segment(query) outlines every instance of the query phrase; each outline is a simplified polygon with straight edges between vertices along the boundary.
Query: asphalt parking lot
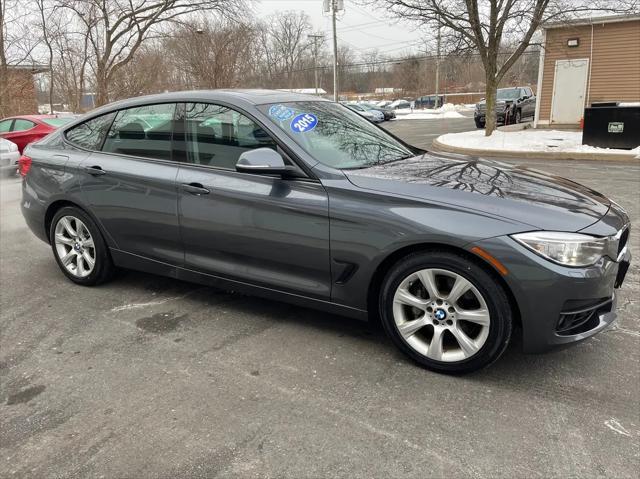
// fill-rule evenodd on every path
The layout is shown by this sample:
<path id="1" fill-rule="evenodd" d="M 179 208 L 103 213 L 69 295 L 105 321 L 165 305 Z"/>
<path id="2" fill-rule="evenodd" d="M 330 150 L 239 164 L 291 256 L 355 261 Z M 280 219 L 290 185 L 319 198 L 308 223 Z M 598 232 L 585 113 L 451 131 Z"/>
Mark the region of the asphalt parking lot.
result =
<path id="1" fill-rule="evenodd" d="M 640 231 L 640 163 L 555 162 L 526 160 L 528 164 L 582 182 L 605 193 L 626 208 L 635 224 L 630 241 L 635 260 L 619 297 L 619 319 L 613 328 L 571 349 L 538 356 L 522 355 L 516 339 L 501 360 L 487 370 L 460 378 L 429 373 L 406 360 L 375 326 L 292 306 L 134 272 L 122 273 L 114 282 L 93 289 L 72 285 L 59 271 L 48 246 L 35 238 L 26 227 L 19 210 L 20 179 L 3 179 L 0 183 L 0 477 L 129 477 L 133 478 L 222 477 L 361 478 L 421 477 L 484 477 L 503 478 L 595 477 L 636 478 L 640 467 Z M 404 121 L 388 125 L 399 135 L 424 146 L 443 125 L 438 121 Z"/>

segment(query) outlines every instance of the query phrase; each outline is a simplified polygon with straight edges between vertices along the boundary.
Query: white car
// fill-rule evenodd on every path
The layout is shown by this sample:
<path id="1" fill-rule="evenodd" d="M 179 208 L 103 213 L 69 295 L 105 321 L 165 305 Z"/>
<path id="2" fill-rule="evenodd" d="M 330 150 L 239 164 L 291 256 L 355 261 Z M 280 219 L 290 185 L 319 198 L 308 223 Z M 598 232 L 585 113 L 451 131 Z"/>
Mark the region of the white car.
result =
<path id="1" fill-rule="evenodd" d="M 15 174 L 17 170 L 20 153 L 16 144 L 3 138 L 0 138 L 0 172 L 2 175 Z"/>
<path id="2" fill-rule="evenodd" d="M 401 100 L 396 100 L 392 102 L 388 107 L 395 110 L 400 109 L 406 109 L 411 108 L 411 104 L 409 101 L 400 99 Z"/>
<path id="3" fill-rule="evenodd" d="M 345 106 L 350 109 L 354 111 L 370 121 L 374 123 L 378 123 L 384 121 L 384 114 L 377 110 L 366 110 L 363 106 L 356 104 L 346 104 Z"/>

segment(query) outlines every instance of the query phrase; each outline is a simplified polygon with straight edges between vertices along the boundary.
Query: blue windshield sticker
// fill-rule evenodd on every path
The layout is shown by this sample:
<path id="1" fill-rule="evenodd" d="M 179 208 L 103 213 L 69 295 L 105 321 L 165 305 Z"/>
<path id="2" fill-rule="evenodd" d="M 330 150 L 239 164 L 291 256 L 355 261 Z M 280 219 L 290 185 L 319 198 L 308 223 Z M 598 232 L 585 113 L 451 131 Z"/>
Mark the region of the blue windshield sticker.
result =
<path id="1" fill-rule="evenodd" d="M 295 114 L 294 110 L 283 105 L 277 104 L 279 105 L 274 105 L 270 107 L 268 112 L 270 116 L 280 121 L 285 121 L 291 118 Z"/>
<path id="2" fill-rule="evenodd" d="M 293 132 L 301 133 L 311 131 L 317 126 L 318 120 L 316 116 L 310 113 L 303 113 L 296 116 L 292 121 L 290 127 Z"/>

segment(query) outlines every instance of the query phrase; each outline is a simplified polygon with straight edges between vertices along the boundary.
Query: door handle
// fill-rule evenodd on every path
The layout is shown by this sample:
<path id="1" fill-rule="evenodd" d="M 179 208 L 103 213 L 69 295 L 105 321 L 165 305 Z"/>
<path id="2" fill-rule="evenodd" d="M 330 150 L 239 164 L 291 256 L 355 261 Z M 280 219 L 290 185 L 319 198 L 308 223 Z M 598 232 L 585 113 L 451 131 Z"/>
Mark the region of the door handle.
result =
<path id="1" fill-rule="evenodd" d="M 202 184 L 198 183 L 191 183 L 187 184 L 182 184 L 182 188 L 186 191 L 194 195 L 203 195 L 208 194 L 211 192 L 206 188 L 204 188 Z"/>
<path id="2" fill-rule="evenodd" d="M 94 166 L 90 167 L 85 167 L 84 170 L 89 174 L 93 176 L 100 176 L 106 174 L 106 171 L 104 170 L 99 166 Z"/>

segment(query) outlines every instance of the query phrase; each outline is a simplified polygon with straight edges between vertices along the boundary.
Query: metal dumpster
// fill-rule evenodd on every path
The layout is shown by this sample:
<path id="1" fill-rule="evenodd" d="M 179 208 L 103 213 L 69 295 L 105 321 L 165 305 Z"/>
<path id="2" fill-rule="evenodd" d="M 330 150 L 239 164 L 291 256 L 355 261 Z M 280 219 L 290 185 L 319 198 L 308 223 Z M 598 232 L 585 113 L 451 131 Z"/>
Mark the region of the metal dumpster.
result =
<path id="1" fill-rule="evenodd" d="M 609 102 L 607 103 L 592 103 L 591 107 L 585 108 L 582 144 L 603 148 L 632 149 L 640 146 L 640 103 L 629 106 L 622 105 L 618 102 Z"/>

